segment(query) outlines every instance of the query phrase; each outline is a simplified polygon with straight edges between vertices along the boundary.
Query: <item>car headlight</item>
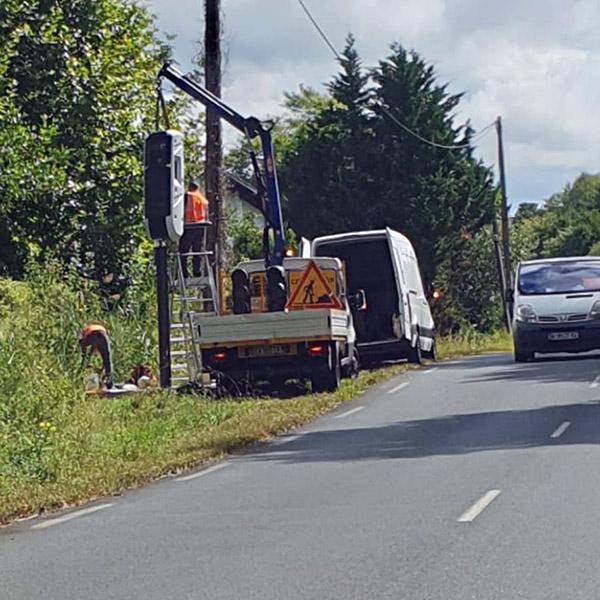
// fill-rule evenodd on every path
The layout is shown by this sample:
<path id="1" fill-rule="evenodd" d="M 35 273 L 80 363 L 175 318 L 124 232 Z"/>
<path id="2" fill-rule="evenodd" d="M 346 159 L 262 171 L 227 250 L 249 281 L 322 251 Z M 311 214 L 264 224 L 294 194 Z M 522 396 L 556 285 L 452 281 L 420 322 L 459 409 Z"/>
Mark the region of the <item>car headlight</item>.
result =
<path id="1" fill-rule="evenodd" d="M 596 300 L 598 301 L 595 301 L 590 310 L 589 317 L 595 319 L 599 319 L 600 317 L 600 300 Z"/>
<path id="2" fill-rule="evenodd" d="M 517 307 L 516 313 L 516 317 L 518 321 L 523 322 L 532 322 L 536 321 L 537 316 L 532 306 L 527 304 L 522 304 Z"/>

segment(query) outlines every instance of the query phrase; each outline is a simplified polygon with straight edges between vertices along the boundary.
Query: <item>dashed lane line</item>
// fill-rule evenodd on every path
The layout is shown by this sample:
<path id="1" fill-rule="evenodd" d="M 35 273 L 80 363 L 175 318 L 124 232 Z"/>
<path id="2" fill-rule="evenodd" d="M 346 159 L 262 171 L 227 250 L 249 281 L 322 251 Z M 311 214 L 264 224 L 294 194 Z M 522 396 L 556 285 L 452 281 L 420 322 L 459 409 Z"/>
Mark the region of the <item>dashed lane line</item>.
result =
<path id="1" fill-rule="evenodd" d="M 345 418 L 349 416 L 358 412 L 362 411 L 364 409 L 363 405 L 358 407 L 354 408 L 335 416 L 336 419 Z"/>
<path id="2" fill-rule="evenodd" d="M 501 490 L 489 490 L 458 518 L 458 522 L 465 523 L 469 523 L 474 521 L 501 493 Z"/>
<path id="3" fill-rule="evenodd" d="M 223 469 L 231 465 L 226 462 L 225 463 L 221 463 L 203 470 L 186 476 L 178 477 L 175 481 L 179 482 L 183 482 L 192 480 L 209 474 Z"/>
<path id="4" fill-rule="evenodd" d="M 571 424 L 571 422 L 569 421 L 564 421 L 549 437 L 555 439 L 560 437 L 566 430 Z"/>
<path id="5" fill-rule="evenodd" d="M 289 443 L 302 437 L 302 434 L 299 434 L 295 435 L 285 436 L 270 442 L 269 446 L 280 446 Z"/>
<path id="6" fill-rule="evenodd" d="M 390 389 L 387 393 L 389 394 L 393 394 L 398 392 L 404 389 L 410 385 L 409 382 L 404 382 Z"/>

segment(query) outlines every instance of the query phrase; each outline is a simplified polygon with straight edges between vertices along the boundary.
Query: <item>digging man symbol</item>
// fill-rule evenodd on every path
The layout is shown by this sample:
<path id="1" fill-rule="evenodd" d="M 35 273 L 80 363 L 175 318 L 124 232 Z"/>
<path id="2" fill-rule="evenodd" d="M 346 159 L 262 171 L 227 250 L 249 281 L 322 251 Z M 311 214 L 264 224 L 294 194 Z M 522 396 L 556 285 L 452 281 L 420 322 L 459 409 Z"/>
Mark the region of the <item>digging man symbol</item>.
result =
<path id="1" fill-rule="evenodd" d="M 304 293 L 304 297 L 302 303 L 303 304 L 315 304 L 314 295 L 314 289 L 315 279 L 309 281 L 311 282 L 303 288 Z"/>

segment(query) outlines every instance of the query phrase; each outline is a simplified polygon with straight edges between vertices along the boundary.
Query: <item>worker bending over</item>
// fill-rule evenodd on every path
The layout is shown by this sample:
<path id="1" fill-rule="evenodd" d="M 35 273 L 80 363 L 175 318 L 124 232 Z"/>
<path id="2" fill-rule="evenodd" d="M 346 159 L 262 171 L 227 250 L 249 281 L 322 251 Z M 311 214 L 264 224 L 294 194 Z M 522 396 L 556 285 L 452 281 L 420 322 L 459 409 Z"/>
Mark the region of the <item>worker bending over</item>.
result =
<path id="1" fill-rule="evenodd" d="M 200 191 L 198 184 L 192 181 L 189 186 L 185 198 L 184 228 L 184 232 L 179 242 L 179 250 L 181 257 L 181 265 L 184 278 L 188 278 L 188 257 L 183 255 L 191 252 L 194 253 L 192 260 L 193 276 L 198 277 L 202 276 L 201 267 L 201 256 L 195 253 L 200 253 L 203 249 L 203 243 L 204 233 L 203 224 L 208 223 L 208 215 L 209 205 L 208 201 Z"/>
<path id="2" fill-rule="evenodd" d="M 86 325 L 81 332 L 79 342 L 82 354 L 82 368 L 93 354 L 99 354 L 102 360 L 104 380 L 107 389 L 113 388 L 112 375 L 111 348 L 107 330 L 102 324 L 92 323 Z"/>

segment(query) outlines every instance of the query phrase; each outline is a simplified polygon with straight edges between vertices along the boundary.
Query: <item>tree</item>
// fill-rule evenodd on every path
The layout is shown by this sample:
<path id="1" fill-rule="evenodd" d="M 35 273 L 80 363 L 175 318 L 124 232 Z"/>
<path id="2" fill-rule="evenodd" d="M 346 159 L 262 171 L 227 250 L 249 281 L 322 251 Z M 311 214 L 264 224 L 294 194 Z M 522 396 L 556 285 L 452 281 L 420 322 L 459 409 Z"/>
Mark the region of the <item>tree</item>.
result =
<path id="1" fill-rule="evenodd" d="M 313 104 L 305 119 L 291 127 L 288 142 L 283 149 L 280 171 L 283 191 L 287 198 L 286 213 L 291 226 L 297 233 L 308 237 L 328 233 L 334 233 L 354 228 L 354 224 L 362 219 L 373 185 L 370 162 L 373 158 L 373 151 L 369 152 L 367 146 L 371 141 L 372 133 L 370 127 L 368 77 L 364 72 L 354 46 L 354 40 L 350 35 L 340 61 L 341 72 L 328 86 L 329 96 L 327 101 Z M 288 107 L 291 99 L 297 101 L 298 97 L 288 96 Z"/>
<path id="2" fill-rule="evenodd" d="M 583 173 L 571 184 L 549 198 L 540 206 L 535 209 L 531 208 L 519 209 L 513 221 L 512 243 L 516 253 L 521 259 L 584 255 L 588 254 L 593 246 L 600 238 L 600 175 L 592 175 Z"/>
<path id="3" fill-rule="evenodd" d="M 141 160 L 143 132 L 151 129 L 154 109 L 153 82 L 165 50 L 155 38 L 152 20 L 146 10 L 125 0 L 3 0 L 0 10 L 0 43 L 3 52 L 0 73 L 0 87 L 10 91 L 9 108 L 0 113 L 0 128 L 14 157 L 11 163 L 19 189 L 2 185 L 2 235 L 10 239 L 0 250 L 0 261 L 14 275 L 22 273 L 26 260 L 34 255 L 41 260 L 57 256 L 65 265 L 72 264 L 84 275 L 97 278 L 108 272 L 125 272 L 141 235 Z M 6 169 L 7 151 L 3 149 L 3 176 Z M 9 125 L 16 117 L 23 130 Z M 40 153 L 47 158 L 39 164 Z"/>
<path id="4" fill-rule="evenodd" d="M 281 163 L 282 188 L 287 196 L 286 213 L 297 234 L 309 237 L 352 230 L 375 229 L 389 226 L 405 233 L 415 244 L 426 282 L 444 283 L 447 302 L 453 302 L 456 323 L 475 322 L 478 314 L 491 328 L 493 319 L 482 316 L 483 303 L 476 303 L 473 309 L 463 309 L 469 302 L 474 287 L 456 274 L 456 263 L 479 251 L 482 237 L 475 240 L 478 233 L 490 223 L 495 211 L 496 192 L 489 168 L 473 157 L 473 148 L 469 143 L 474 133 L 469 124 L 455 126 L 454 113 L 462 96 L 448 93 L 446 86 L 437 82 L 434 69 L 415 53 L 393 44 L 390 54 L 369 72 L 364 72 L 354 46 L 353 38 L 349 37 L 340 62 L 340 71 L 328 86 L 329 100 L 290 128 Z M 487 273 L 483 279 L 493 287 L 483 294 L 496 298 L 496 269 L 493 259 L 484 265 Z M 463 147 L 449 149 L 442 145 Z"/>

